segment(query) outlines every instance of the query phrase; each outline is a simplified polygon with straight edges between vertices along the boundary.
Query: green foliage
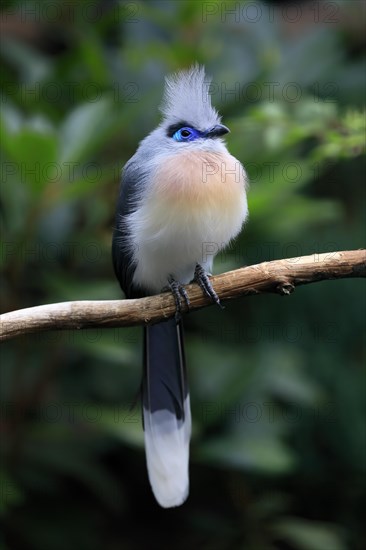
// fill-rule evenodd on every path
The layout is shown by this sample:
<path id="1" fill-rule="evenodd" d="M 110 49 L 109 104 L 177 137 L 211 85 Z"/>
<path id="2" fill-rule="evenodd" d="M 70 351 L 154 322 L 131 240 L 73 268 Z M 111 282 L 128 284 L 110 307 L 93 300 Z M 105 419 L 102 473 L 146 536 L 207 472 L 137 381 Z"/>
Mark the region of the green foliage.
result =
<path id="1" fill-rule="evenodd" d="M 213 77 L 212 98 L 232 132 L 227 139 L 230 152 L 242 161 L 248 171 L 250 218 L 238 240 L 216 258 L 216 273 L 265 260 L 364 247 L 365 117 L 363 107 L 365 84 L 362 19 L 356 2 L 348 10 L 342 2 L 298 4 L 297 20 L 287 5 L 256 3 L 234 2 L 92 2 L 94 3 L 9 1 L 2 6 L 5 29 L 1 81 L 2 103 L 1 132 L 2 187 L 1 200 L 1 241 L 2 311 L 67 300 L 117 299 L 121 294 L 112 270 L 110 249 L 120 170 L 140 141 L 157 123 L 164 75 L 199 60 Z M 157 509 L 147 482 L 138 396 L 142 339 L 139 329 L 73 331 L 38 334 L 5 343 L 1 350 L 1 409 L 4 428 L 0 501 L 7 547 L 27 550 L 174 547 L 316 550 L 362 549 L 365 541 L 361 511 L 365 503 L 364 318 L 365 290 L 360 280 L 346 280 L 303 286 L 290 298 L 257 296 L 228 303 L 223 312 L 212 307 L 186 316 L 187 357 L 192 396 L 191 496 L 182 508 L 169 512 Z"/>

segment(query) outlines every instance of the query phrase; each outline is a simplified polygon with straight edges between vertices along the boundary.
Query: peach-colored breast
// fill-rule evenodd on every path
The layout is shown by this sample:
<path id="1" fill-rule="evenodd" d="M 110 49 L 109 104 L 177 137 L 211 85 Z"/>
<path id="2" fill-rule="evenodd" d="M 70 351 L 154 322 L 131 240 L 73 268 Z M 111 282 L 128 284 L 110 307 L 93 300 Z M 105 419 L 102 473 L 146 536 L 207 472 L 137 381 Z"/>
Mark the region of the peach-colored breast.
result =
<path id="1" fill-rule="evenodd" d="M 185 152 L 167 158 L 156 172 L 151 190 L 155 199 L 159 200 L 161 207 L 163 203 L 167 208 L 171 207 L 176 208 L 178 203 L 182 209 L 192 210 L 209 208 L 213 203 L 225 210 L 236 209 L 245 188 L 245 174 L 241 163 L 228 153 L 212 153 L 205 151 Z"/>

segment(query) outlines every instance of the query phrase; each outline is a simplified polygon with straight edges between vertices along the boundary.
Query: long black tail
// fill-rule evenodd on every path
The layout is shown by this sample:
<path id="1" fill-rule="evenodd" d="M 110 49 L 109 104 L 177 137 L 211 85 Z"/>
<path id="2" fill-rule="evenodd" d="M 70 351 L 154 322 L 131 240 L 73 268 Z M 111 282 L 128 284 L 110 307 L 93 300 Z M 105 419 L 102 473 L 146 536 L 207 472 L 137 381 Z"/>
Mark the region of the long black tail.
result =
<path id="1" fill-rule="evenodd" d="M 189 444 L 191 432 L 191 414 L 184 355 L 182 323 L 176 324 L 175 319 L 167 321 L 145 328 L 144 353 L 143 396 L 143 412 L 146 456 L 149 478 L 155 497 L 160 505 L 166 508 L 181 505 L 188 496 L 189 486 L 188 468 L 189 456 Z"/>

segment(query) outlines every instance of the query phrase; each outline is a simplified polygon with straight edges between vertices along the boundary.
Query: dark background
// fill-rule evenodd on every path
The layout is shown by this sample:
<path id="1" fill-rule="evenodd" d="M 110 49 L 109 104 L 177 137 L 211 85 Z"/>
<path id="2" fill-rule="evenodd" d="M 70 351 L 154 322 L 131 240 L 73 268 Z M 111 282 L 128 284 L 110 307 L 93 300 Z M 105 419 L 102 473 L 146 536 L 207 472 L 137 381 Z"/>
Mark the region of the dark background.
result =
<path id="1" fill-rule="evenodd" d="M 272 259 L 364 247 L 365 175 L 364 95 L 365 91 L 365 5 L 362 1 L 290 3 L 176 1 L 172 2 L 42 1 L 2 2 L 1 141 L 2 166 L 1 221 L 2 312 L 67 300 L 119 299 L 120 292 L 112 270 L 110 250 L 120 170 L 143 137 L 157 125 L 165 75 L 198 60 L 212 76 L 212 99 L 232 133 L 227 138 L 229 150 L 246 166 L 250 181 L 249 199 L 250 217 L 239 239 L 215 261 L 215 273 Z M 4 548 L 29 550 L 169 548 L 323 550 L 362 549 L 366 544 L 361 510 L 365 510 L 365 370 L 365 287 L 362 280 L 326 281 L 300 288 L 289 298 L 272 295 L 249 297 L 227 303 L 224 311 L 212 307 L 186 316 L 186 335 L 193 418 L 190 498 L 181 508 L 165 511 L 156 505 L 147 481 L 139 405 L 133 409 L 142 370 L 140 329 L 93 330 L 40 333 L 6 342 L 1 349 L 1 413 L 2 473 L 0 482 Z"/>

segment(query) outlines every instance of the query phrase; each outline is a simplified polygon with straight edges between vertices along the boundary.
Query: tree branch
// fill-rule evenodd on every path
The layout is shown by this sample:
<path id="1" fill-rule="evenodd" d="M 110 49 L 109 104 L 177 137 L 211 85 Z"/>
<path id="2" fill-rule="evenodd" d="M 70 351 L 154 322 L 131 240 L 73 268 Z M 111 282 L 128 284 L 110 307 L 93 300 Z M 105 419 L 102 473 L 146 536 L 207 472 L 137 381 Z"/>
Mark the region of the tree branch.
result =
<path id="1" fill-rule="evenodd" d="M 38 306 L 7 313 L 0 316 L 0 340 L 5 340 L 28 333 L 48 330 L 119 327 L 148 324 L 152 324 L 171 317 L 175 314 L 175 303 L 170 291 L 156 296 L 138 299 L 106 301 L 74 301 Z M 296 286 L 324 280 L 357 277 L 366 277 L 366 251 L 362 250 L 334 252 L 266 262 L 228 272 L 212 277 L 212 283 L 221 300 L 232 299 L 241 296 L 270 292 L 288 296 Z M 188 284 L 186 288 L 191 304 L 190 310 L 201 308 L 213 304 L 196 284 Z"/>

